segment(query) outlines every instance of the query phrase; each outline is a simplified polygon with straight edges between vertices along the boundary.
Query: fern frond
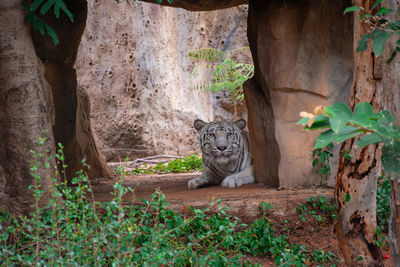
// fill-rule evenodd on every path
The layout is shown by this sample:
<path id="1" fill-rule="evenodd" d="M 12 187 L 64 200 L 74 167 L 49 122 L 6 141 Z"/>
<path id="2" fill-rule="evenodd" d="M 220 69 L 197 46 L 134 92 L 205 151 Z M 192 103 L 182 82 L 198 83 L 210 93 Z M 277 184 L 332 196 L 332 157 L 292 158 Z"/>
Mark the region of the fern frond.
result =
<path id="1" fill-rule="evenodd" d="M 254 65 L 249 63 L 240 62 L 236 62 L 234 58 L 235 54 L 244 53 L 249 52 L 249 47 L 242 47 L 230 51 L 226 53 L 217 49 L 210 48 L 193 50 L 194 51 L 189 52 L 189 57 L 196 60 L 208 62 L 205 64 L 196 63 L 192 73 L 198 74 L 196 77 L 209 78 L 205 81 L 194 82 L 190 89 L 206 91 L 213 93 L 224 91 L 230 92 L 234 110 L 234 118 L 237 118 L 237 103 L 244 100 L 243 87 L 244 82 L 254 75 Z M 200 69 L 205 71 L 199 76 Z"/>
<path id="2" fill-rule="evenodd" d="M 236 76 L 237 75 L 244 76 L 248 79 L 252 77 L 253 77 L 254 73 L 254 65 L 252 64 L 242 63 L 238 63 L 233 66 L 233 68 Z"/>
<path id="3" fill-rule="evenodd" d="M 220 50 L 212 48 L 201 48 L 203 49 L 198 49 L 190 51 L 188 54 L 189 57 L 196 60 L 201 60 L 209 62 L 216 62 L 224 60 L 228 55 L 228 54 Z"/>
<path id="4" fill-rule="evenodd" d="M 26 21 L 32 23 L 33 28 L 39 31 L 41 35 L 46 35 L 46 34 L 50 36 L 54 45 L 58 45 L 59 41 L 58 36 L 54 28 L 49 25 L 44 21 L 35 13 L 41 5 L 40 14 L 45 15 L 54 5 L 54 14 L 58 19 L 60 16 L 60 10 L 62 10 L 67 16 L 71 22 L 75 22 L 72 14 L 67 7 L 63 0 L 34 0 L 29 4 L 28 0 L 24 1 L 24 7 L 27 12 L 25 16 Z"/>

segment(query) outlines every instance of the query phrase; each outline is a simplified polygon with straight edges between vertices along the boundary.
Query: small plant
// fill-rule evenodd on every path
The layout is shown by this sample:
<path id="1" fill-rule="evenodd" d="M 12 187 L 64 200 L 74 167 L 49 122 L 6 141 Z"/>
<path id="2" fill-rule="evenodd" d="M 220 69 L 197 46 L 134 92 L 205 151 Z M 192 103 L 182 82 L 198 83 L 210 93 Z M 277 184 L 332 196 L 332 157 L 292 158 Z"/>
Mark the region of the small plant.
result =
<path id="1" fill-rule="evenodd" d="M 320 175 L 321 178 L 320 183 L 322 185 L 326 183 L 326 177 L 330 175 L 332 171 L 332 167 L 329 159 L 333 157 L 333 153 L 331 151 L 333 148 L 333 144 L 329 144 L 329 145 L 323 148 L 313 150 L 313 154 L 314 160 L 313 158 L 312 166 L 317 168 L 316 173 Z"/>
<path id="2" fill-rule="evenodd" d="M 316 249 L 311 253 L 312 261 L 318 264 L 324 264 L 331 262 L 336 262 L 337 260 L 335 255 L 330 251 L 325 251 L 320 249 Z M 320 265 L 316 265 L 318 266 Z"/>
<path id="3" fill-rule="evenodd" d="M 296 208 L 296 210 L 300 215 L 300 220 L 305 223 L 310 217 L 314 220 L 319 223 L 323 223 L 329 220 L 336 220 L 337 218 L 334 205 L 328 198 L 324 196 L 319 195 L 315 197 L 310 197 L 306 199 L 306 203 L 301 205 Z"/>
<path id="4" fill-rule="evenodd" d="M 391 187 L 390 182 L 383 174 L 378 180 L 377 194 L 376 198 L 377 200 L 376 204 L 377 210 L 377 226 L 381 226 L 385 229 L 387 229 L 387 225 L 390 214 L 391 207 L 390 206 L 390 201 Z"/>
<path id="5" fill-rule="evenodd" d="M 376 227 L 377 240 L 376 242 L 379 247 L 383 248 L 384 246 L 388 246 L 388 238 L 383 234 L 388 232 L 388 220 L 390 216 L 391 209 L 390 204 L 390 200 L 391 188 L 390 181 L 383 175 L 378 179 L 378 183 L 376 199 L 376 209 L 377 229 Z"/>
<path id="6" fill-rule="evenodd" d="M 188 156 L 182 159 L 176 159 L 171 161 L 167 163 L 160 162 L 154 166 L 145 165 L 144 168 L 136 168 L 132 170 L 126 173 L 133 175 L 148 174 L 159 173 L 157 174 L 168 173 L 177 173 L 197 171 L 202 169 L 202 158 L 196 153 Z"/>
<path id="7" fill-rule="evenodd" d="M 244 100 L 243 89 L 243 83 L 254 75 L 254 65 L 250 63 L 238 62 L 235 57 L 238 52 L 246 52 L 250 49 L 247 47 L 242 47 L 226 52 L 211 48 L 206 48 L 194 50 L 189 52 L 189 57 L 197 62 L 206 62 L 202 64 L 196 62 L 196 64 L 192 74 L 195 79 L 198 77 L 203 78 L 199 72 L 202 68 L 206 70 L 205 74 L 207 81 L 195 81 L 191 88 L 197 90 L 202 90 L 214 93 L 224 91 L 230 93 L 234 110 L 234 119 L 237 119 L 237 104 Z"/>

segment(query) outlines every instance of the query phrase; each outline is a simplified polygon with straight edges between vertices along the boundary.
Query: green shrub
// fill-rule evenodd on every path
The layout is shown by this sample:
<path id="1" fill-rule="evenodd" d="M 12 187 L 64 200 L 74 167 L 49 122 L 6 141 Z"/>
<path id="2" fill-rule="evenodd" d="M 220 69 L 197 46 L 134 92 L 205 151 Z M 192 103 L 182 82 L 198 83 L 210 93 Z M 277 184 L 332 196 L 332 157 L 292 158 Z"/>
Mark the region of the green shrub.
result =
<path id="1" fill-rule="evenodd" d="M 197 171 L 202 169 L 202 158 L 196 153 L 188 156 L 182 159 L 176 159 L 171 161 L 167 163 L 159 163 L 154 166 L 147 166 L 147 165 L 143 168 L 136 168 L 132 170 L 127 172 L 128 174 L 133 175 L 147 174 L 160 173 L 158 174 L 167 173 L 177 173 Z"/>
<path id="2" fill-rule="evenodd" d="M 40 266 L 54 265 L 101 266 L 138 266 L 253 266 L 245 257 L 246 253 L 261 256 L 275 257 L 277 265 L 290 266 L 290 265 L 305 266 L 305 262 L 311 262 L 316 256 L 306 250 L 306 246 L 289 243 L 287 236 L 275 234 L 271 223 L 266 217 L 266 213 L 249 226 L 240 223 L 239 219 L 227 213 L 227 209 L 211 202 L 210 207 L 202 209 L 190 208 L 190 214 L 185 216 L 170 210 L 164 195 L 157 189 L 150 200 L 142 200 L 142 204 L 134 204 L 135 198 L 129 203 L 123 203 L 122 198 L 131 188 L 123 186 L 123 180 L 126 174 L 122 167 L 117 168 L 120 180 L 114 184 L 113 197 L 111 201 L 102 203 L 94 201 L 91 185 L 85 171 L 79 171 L 69 184 L 66 181 L 51 188 L 51 197 L 46 206 L 39 206 L 39 201 L 44 193 L 40 185 L 41 179 L 37 171 L 42 164 L 41 160 L 43 155 L 33 152 L 34 157 L 31 170 L 34 176 L 34 183 L 31 187 L 35 201 L 32 212 L 28 217 L 13 216 L 4 211 L 0 211 L 0 265 L 5 266 L 35 265 Z M 61 144 L 56 158 L 62 169 L 66 168 Z M 263 203 L 264 210 L 271 205 Z M 335 261 L 326 256 L 327 261 Z M 45 161 L 43 166 L 50 167 Z"/>

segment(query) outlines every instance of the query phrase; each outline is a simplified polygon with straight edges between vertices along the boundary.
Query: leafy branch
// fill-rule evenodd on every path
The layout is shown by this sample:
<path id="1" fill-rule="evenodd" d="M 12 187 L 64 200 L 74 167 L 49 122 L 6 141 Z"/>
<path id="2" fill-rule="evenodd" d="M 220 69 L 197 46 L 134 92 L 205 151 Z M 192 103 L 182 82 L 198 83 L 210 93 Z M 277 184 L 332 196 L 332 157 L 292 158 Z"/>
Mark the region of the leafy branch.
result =
<path id="1" fill-rule="evenodd" d="M 248 51 L 249 47 L 241 47 L 227 52 L 211 48 L 206 48 L 190 51 L 188 56 L 197 62 L 192 73 L 193 77 L 196 78 L 201 76 L 201 70 L 205 70 L 206 80 L 195 81 L 191 87 L 191 89 L 207 91 L 213 93 L 224 91 L 229 92 L 232 98 L 232 102 L 234 107 L 234 118 L 237 118 L 237 103 L 243 101 L 244 97 L 243 92 L 243 83 L 254 75 L 254 65 L 250 63 L 240 62 L 236 62 L 236 53 L 244 53 Z"/>
<path id="2" fill-rule="evenodd" d="M 59 43 L 59 39 L 55 29 L 48 24 L 42 19 L 37 15 L 38 10 L 40 15 L 45 15 L 53 7 L 53 12 L 57 19 L 60 17 L 61 10 L 68 18 L 72 22 L 74 22 L 73 14 L 70 11 L 63 0 L 33 0 L 30 4 L 29 2 L 31 1 L 25 0 L 24 7 L 26 12 L 25 19 L 27 22 L 31 23 L 34 29 L 39 31 L 41 35 L 45 36 L 46 34 L 51 37 L 53 43 L 56 47 Z M 156 0 L 157 4 L 161 4 L 163 0 Z M 168 3 L 173 3 L 173 0 L 167 0 Z M 114 0 L 118 3 L 121 2 L 118 0 Z M 129 0 L 125 1 L 129 3 Z"/>
<path id="3" fill-rule="evenodd" d="M 40 18 L 36 12 L 39 10 L 40 15 L 45 15 L 53 7 L 53 12 L 57 19 L 60 17 L 60 11 L 62 11 L 68 18 L 71 22 L 75 22 L 72 14 L 67 7 L 63 0 L 34 0 L 30 5 L 27 0 L 24 2 L 24 6 L 27 13 L 25 17 L 26 21 L 32 23 L 33 28 L 39 31 L 41 35 L 45 36 L 46 34 L 50 36 L 52 40 L 54 45 L 58 45 L 59 41 L 58 36 L 54 28 L 49 25 L 43 20 Z"/>
<path id="4" fill-rule="evenodd" d="M 366 50 L 368 46 L 368 41 L 372 38 L 372 48 L 375 56 L 379 56 L 383 54 L 384 49 L 386 41 L 393 35 L 395 34 L 399 37 L 395 44 L 395 48 L 387 62 L 390 63 L 394 58 L 400 50 L 400 20 L 391 21 L 384 16 L 386 16 L 394 11 L 385 7 L 378 7 L 384 0 L 377 0 L 371 7 L 370 9 L 366 9 L 362 7 L 355 6 L 349 7 L 345 9 L 344 13 L 353 12 L 360 12 L 359 18 L 361 22 L 365 24 L 367 28 L 368 33 L 364 34 L 358 43 L 357 51 L 362 52 Z M 396 11 L 400 16 L 400 8 Z"/>
<path id="5" fill-rule="evenodd" d="M 356 143 L 359 148 L 365 147 L 371 144 L 383 143 L 381 159 L 384 171 L 391 177 L 395 177 L 400 171 L 400 128 L 396 125 L 395 118 L 386 110 L 376 113 L 373 110 L 370 103 L 361 103 L 356 106 L 352 112 L 348 106 L 342 103 L 337 102 L 328 107 L 323 108 L 319 106 L 314 110 L 313 114 L 301 111 L 300 116 L 304 118 L 299 120 L 297 124 L 303 125 L 305 130 L 313 130 L 328 129 L 322 132 L 315 142 L 315 149 L 319 149 L 329 145 L 335 142 L 340 143 L 355 137 L 361 136 Z"/>

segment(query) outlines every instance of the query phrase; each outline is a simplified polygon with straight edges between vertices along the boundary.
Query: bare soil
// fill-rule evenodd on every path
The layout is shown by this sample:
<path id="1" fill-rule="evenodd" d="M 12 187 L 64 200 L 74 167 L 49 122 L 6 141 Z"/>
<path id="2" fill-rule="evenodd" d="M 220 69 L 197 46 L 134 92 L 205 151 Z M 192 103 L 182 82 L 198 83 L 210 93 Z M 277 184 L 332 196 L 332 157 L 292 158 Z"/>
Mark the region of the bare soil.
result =
<path id="1" fill-rule="evenodd" d="M 190 206 L 200 208 L 209 206 L 210 202 L 220 199 L 222 205 L 229 207 L 230 214 L 237 216 L 247 223 L 251 223 L 262 213 L 261 202 L 270 203 L 274 208 L 268 213 L 268 218 L 273 221 L 277 232 L 288 236 L 291 241 L 298 244 L 305 244 L 308 250 L 319 249 L 331 251 L 341 259 L 338 252 L 336 236 L 333 232 L 333 226 L 331 222 L 323 224 L 310 220 L 303 223 L 296 212 L 296 207 L 306 202 L 307 197 L 321 195 L 333 200 L 333 189 L 324 187 L 302 188 L 282 188 L 276 189 L 257 184 L 244 185 L 238 188 L 231 189 L 218 186 L 212 186 L 194 190 L 187 190 L 187 182 L 201 173 L 195 173 L 151 175 L 129 176 L 124 179 L 124 185 L 134 189 L 134 196 L 128 193 L 124 200 L 140 203 L 142 199 L 149 199 L 157 187 L 164 193 L 171 209 L 181 213 L 188 214 Z M 106 201 L 112 198 L 113 185 L 115 181 L 103 180 L 94 181 L 93 186 L 94 196 L 97 201 Z M 275 266 L 274 261 L 268 258 L 250 257 L 253 262 L 261 261 L 263 266 Z M 385 260 L 385 266 L 393 266 L 390 250 L 385 250 L 384 254 L 388 255 L 389 259 Z"/>

